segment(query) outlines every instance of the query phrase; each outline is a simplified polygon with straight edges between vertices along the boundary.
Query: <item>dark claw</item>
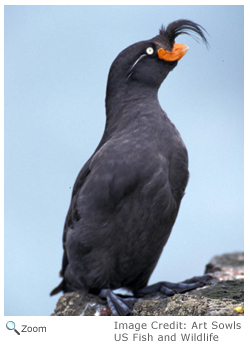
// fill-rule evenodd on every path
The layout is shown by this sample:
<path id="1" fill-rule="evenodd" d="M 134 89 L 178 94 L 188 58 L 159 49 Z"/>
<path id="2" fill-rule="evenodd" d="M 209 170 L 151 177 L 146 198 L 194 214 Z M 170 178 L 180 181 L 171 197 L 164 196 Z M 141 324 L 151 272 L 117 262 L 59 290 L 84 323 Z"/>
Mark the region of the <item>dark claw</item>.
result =
<path id="1" fill-rule="evenodd" d="M 192 283 L 199 282 L 204 284 L 202 285 L 204 285 L 213 278 L 211 275 L 205 275 L 201 276 L 196 276 L 190 279 L 188 279 L 182 282 L 185 283 Z"/>

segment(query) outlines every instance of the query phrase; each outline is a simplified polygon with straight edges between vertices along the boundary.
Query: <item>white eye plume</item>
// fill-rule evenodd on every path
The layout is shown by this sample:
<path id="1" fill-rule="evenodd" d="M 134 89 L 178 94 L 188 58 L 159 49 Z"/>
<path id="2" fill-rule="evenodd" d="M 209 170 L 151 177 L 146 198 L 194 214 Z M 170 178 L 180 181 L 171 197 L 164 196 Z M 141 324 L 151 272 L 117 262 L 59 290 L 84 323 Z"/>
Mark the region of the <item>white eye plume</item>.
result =
<path id="1" fill-rule="evenodd" d="M 141 59 L 147 56 L 148 55 L 152 55 L 154 53 L 154 49 L 152 47 L 148 47 L 146 50 L 146 54 L 143 54 L 137 59 L 129 70 L 128 73 L 126 81 L 127 80 L 128 80 L 132 74 L 135 67 Z"/>
<path id="2" fill-rule="evenodd" d="M 146 50 L 146 52 L 148 55 L 152 55 L 154 53 L 154 49 L 152 47 L 148 47 Z"/>
<path id="3" fill-rule="evenodd" d="M 144 57 L 147 55 L 145 54 L 142 55 L 137 59 L 128 72 L 128 75 L 126 80 L 128 80 L 132 73 L 134 68 L 139 61 Z"/>

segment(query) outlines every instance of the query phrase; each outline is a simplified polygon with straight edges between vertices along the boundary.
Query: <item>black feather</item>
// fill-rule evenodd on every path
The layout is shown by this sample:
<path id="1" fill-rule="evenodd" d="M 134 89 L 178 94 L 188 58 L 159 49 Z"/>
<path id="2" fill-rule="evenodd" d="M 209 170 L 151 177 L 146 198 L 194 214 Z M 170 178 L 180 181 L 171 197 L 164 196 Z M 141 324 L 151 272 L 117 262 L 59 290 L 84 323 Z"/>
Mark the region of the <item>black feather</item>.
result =
<path id="1" fill-rule="evenodd" d="M 163 25 L 160 30 L 160 35 L 168 38 L 171 44 L 174 44 L 176 37 L 182 34 L 186 34 L 192 36 L 197 42 L 199 37 L 206 44 L 207 48 L 209 45 L 205 35 L 205 33 L 207 34 L 206 30 L 200 25 L 196 23 L 189 20 L 180 19 L 169 24 L 166 29 Z M 198 35 L 198 39 L 196 35 L 192 35 L 193 33 Z"/>

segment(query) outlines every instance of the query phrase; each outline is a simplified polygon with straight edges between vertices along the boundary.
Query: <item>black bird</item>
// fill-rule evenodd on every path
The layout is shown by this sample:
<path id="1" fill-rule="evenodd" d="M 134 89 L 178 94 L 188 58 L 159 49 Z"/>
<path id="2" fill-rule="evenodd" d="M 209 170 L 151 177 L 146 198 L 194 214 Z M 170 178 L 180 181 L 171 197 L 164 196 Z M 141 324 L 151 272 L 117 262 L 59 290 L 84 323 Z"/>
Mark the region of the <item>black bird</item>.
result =
<path id="1" fill-rule="evenodd" d="M 103 136 L 96 150 L 80 171 L 73 188 L 71 202 L 65 223 L 63 235 L 63 246 L 64 250 L 61 274 L 63 280 L 51 293 L 78 291 L 100 295 L 107 298 L 111 310 L 114 315 L 125 315 L 130 313 L 136 298 L 155 291 L 160 291 L 168 295 L 187 291 L 204 285 L 210 279 L 207 275 L 190 279 L 180 283 L 161 282 L 151 286 L 146 286 L 174 225 L 189 177 L 187 150 L 177 129 L 160 106 L 157 95 L 160 85 L 188 50 L 187 46 L 174 41 L 179 34 L 189 34 L 202 39 L 208 45 L 204 28 L 198 24 L 188 20 L 178 20 L 169 24 L 167 28 L 162 27 L 157 36 L 149 40 L 139 42 L 130 46 L 121 52 L 114 61 L 109 72 L 106 95 L 106 124 Z M 120 288 L 124 288 L 132 292 L 135 297 L 127 298 L 118 296 L 111 291 Z"/>

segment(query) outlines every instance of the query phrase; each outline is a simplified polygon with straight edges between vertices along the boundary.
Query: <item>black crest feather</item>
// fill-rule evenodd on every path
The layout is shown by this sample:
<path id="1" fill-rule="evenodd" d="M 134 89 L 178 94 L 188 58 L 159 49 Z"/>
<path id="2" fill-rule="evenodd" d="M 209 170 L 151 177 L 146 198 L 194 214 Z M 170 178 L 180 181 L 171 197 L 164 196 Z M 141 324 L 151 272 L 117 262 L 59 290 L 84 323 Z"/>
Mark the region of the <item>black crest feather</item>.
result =
<path id="1" fill-rule="evenodd" d="M 182 19 L 173 22 L 169 24 L 166 29 L 163 25 L 160 30 L 160 35 L 167 36 L 172 45 L 175 41 L 175 38 L 180 35 L 182 34 L 186 34 L 192 36 L 197 42 L 199 37 L 202 41 L 206 44 L 207 48 L 209 45 L 207 40 L 205 36 L 206 30 L 200 25 L 196 23 L 189 20 Z M 197 37 L 196 35 L 198 35 L 198 39 Z"/>

